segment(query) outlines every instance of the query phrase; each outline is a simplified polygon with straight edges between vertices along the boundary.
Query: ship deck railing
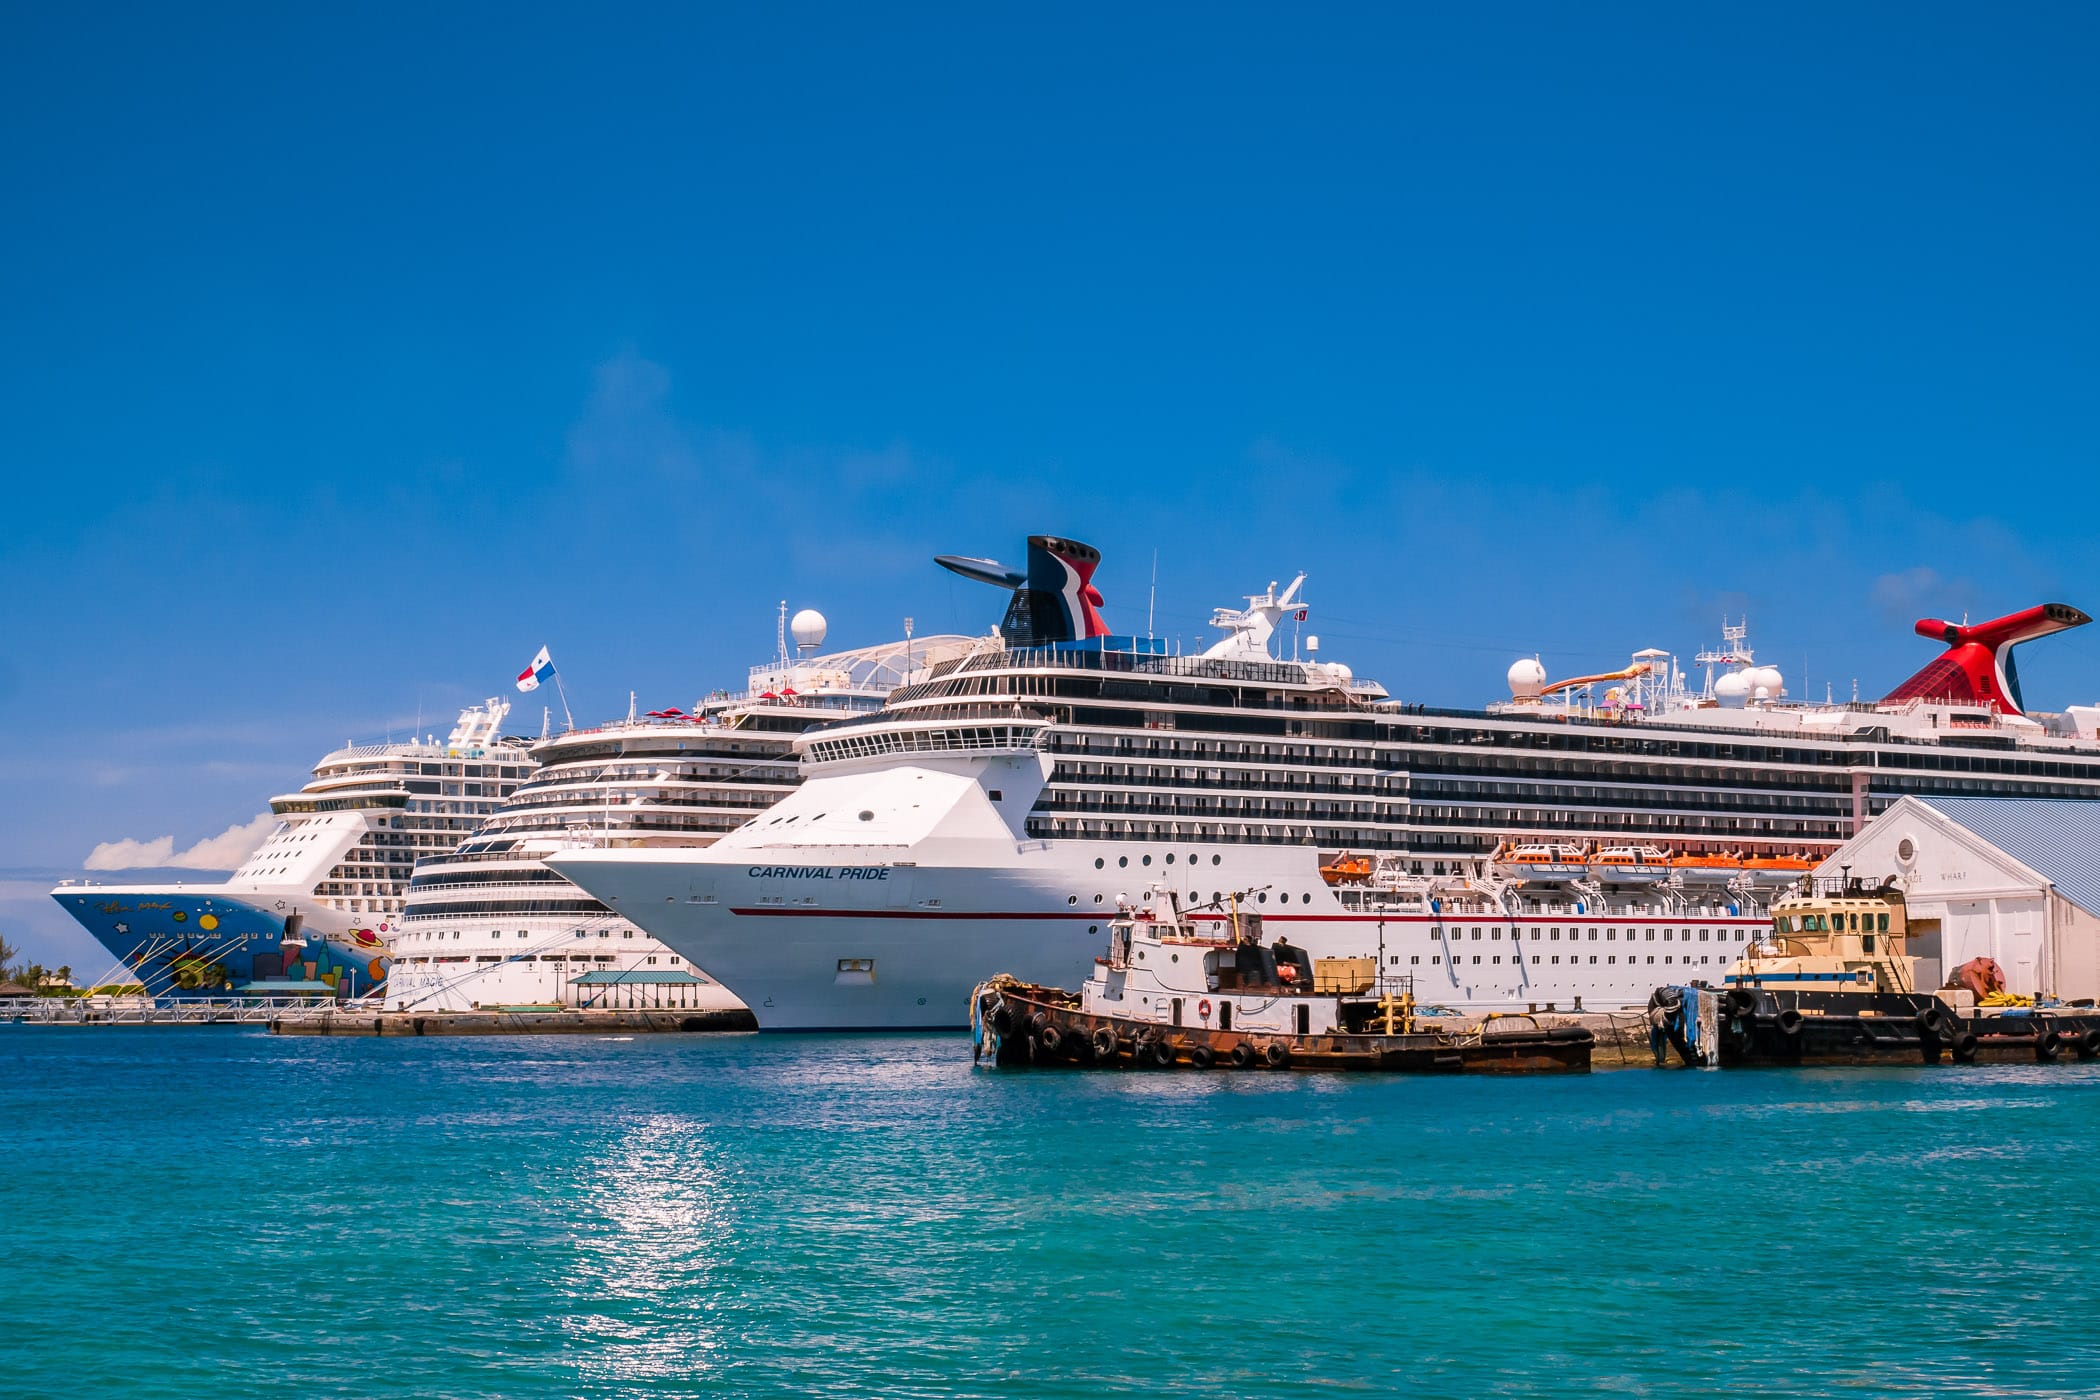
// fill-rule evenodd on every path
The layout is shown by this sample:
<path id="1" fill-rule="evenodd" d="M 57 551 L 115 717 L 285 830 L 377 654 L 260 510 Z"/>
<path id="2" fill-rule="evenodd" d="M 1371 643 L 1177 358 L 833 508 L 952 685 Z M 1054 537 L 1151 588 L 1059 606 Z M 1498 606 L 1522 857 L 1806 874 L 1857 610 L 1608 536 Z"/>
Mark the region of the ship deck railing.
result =
<path id="1" fill-rule="evenodd" d="M 174 1025 L 235 1024 L 265 1025 L 276 1020 L 365 1010 L 364 1003 L 317 997 L 156 998 L 135 995 L 106 997 L 72 997 L 38 996 L 0 1001 L 0 1022 L 56 1026 L 87 1025 Z"/>

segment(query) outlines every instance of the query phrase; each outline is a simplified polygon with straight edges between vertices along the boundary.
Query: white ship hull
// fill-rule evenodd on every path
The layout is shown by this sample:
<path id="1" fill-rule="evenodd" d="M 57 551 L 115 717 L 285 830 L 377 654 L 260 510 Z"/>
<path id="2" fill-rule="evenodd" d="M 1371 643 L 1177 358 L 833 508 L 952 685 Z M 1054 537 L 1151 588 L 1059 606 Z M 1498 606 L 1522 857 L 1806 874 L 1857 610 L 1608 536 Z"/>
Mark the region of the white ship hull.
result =
<path id="1" fill-rule="evenodd" d="M 1078 987 L 1102 953 L 1119 894 L 1140 901 L 1148 884 L 1164 882 L 1197 904 L 1222 891 L 1261 890 L 1249 900 L 1273 932 L 1319 956 L 1375 956 L 1386 973 L 1412 976 L 1418 999 L 1462 1011 L 1643 1007 L 1656 985 L 1720 974 L 1765 919 L 1748 911 L 1568 910 L 1511 916 L 1427 909 L 1381 915 L 1348 909 L 1317 875 L 1318 853 L 1306 847 L 1175 847 L 1172 867 L 1162 847 L 1128 842 L 1008 842 L 1005 861 L 960 861 L 872 862 L 865 848 L 668 852 L 578 851 L 549 862 L 743 997 L 765 1030 L 956 1028 L 966 1024 L 972 988 L 998 972 L 1045 984 Z"/>

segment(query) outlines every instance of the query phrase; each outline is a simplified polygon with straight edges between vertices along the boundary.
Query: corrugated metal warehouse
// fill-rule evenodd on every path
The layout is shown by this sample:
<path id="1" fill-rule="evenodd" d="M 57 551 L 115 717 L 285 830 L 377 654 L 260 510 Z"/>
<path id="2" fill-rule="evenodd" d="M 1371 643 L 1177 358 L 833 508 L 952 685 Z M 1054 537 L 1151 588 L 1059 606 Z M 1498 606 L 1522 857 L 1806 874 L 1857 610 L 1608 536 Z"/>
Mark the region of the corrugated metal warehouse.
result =
<path id="1" fill-rule="evenodd" d="M 2008 991 L 2073 1000 L 2100 997 L 2100 801 L 1906 797 L 1879 816 L 1817 869 L 1817 876 L 1836 876 L 1848 865 L 1853 876 L 1874 879 L 1893 875 L 1906 895 L 1920 987 L 1937 987 L 1952 969 L 1975 957 L 1992 957 L 2005 972 Z"/>

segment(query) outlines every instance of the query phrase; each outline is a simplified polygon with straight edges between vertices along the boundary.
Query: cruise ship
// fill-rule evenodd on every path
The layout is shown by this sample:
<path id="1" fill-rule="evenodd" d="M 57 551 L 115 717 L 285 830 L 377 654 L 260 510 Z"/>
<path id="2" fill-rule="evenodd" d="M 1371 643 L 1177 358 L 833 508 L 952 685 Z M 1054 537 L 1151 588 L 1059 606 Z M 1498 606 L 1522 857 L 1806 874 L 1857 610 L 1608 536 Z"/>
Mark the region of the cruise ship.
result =
<path id="1" fill-rule="evenodd" d="M 1306 615 L 1301 580 L 1213 616 L 1222 639 L 1199 655 L 1172 655 L 1157 639 L 1110 635 L 1092 578 L 1100 555 L 1074 540 L 1033 537 L 1025 570 L 944 556 L 948 568 L 1013 590 L 1003 624 L 966 654 L 928 667 L 877 713 L 801 736 L 805 782 L 778 806 L 704 850 L 576 850 L 554 860 L 563 874 L 719 977 L 772 1029 L 960 1026 L 975 982 L 1002 971 L 1052 986 L 1083 976 L 1116 909 L 1164 885 L 1198 908 L 1246 899 L 1279 931 L 1327 956 L 1377 956 L 1382 972 L 1412 978 L 1418 998 L 1462 1010 L 1642 1006 L 1661 972 L 1684 980 L 1727 963 L 1763 922 L 1772 871 L 1801 871 L 1906 793 L 2100 797 L 2100 708 L 2028 713 L 2010 656 L 2013 646 L 2090 620 L 2056 603 L 1985 624 L 1919 623 L 1947 651 L 1880 702 L 1806 705 L 1786 701 L 1782 675 L 1756 663 L 1739 633 L 1695 692 L 1666 653 L 1639 652 L 1618 675 L 1555 688 L 1528 661 L 1511 668 L 1512 698 L 1477 711 L 1404 704 L 1336 662 L 1279 654 L 1279 623 Z M 1525 845 L 1555 852 L 1547 859 L 1511 859 Z"/>
<path id="2" fill-rule="evenodd" d="M 742 1004 L 697 966 L 544 865 L 550 855 L 580 848 L 687 851 L 703 848 L 777 803 L 801 778 L 792 740 L 816 724 L 876 712 L 916 664 L 945 661 L 969 646 L 969 638 L 936 636 L 820 655 L 828 624 L 812 609 L 788 618 L 783 604 L 775 657 L 750 669 L 745 690 L 708 696 L 687 712 L 674 707 L 542 740 L 531 749 L 537 771 L 455 851 L 417 865 L 400 920 L 385 1005 L 402 1011 L 554 1006 L 728 1011 Z"/>
<path id="3" fill-rule="evenodd" d="M 65 882 L 51 893 L 153 996 L 292 996 L 349 998 L 375 991 L 389 974 L 389 946 L 404 911 L 404 894 L 416 861 L 451 851 L 497 809 L 532 769 L 527 740 L 499 735 L 509 705 L 493 698 L 464 710 L 446 739 L 346 746 L 323 757 L 302 789 L 270 800 L 278 824 L 225 883 L 139 885 Z"/>

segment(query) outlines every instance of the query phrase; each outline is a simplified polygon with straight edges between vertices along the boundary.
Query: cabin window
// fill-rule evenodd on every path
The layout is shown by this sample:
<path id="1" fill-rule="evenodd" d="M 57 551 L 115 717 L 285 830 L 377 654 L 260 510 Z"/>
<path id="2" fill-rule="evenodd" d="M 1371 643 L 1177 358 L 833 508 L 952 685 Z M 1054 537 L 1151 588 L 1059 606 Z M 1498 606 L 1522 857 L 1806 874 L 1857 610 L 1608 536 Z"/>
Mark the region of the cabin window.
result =
<path id="1" fill-rule="evenodd" d="M 1606 930 L 1606 941 L 1612 941 L 1616 939 L 1616 928 L 1611 928 Z"/>
<path id="2" fill-rule="evenodd" d="M 1492 963 L 1499 965 L 1502 961 L 1500 956 L 1497 955 L 1492 958 Z"/>
<path id="3" fill-rule="evenodd" d="M 1299 1035 L 1309 1034 L 1309 1006 L 1301 1004 L 1295 1008 L 1296 1014 L 1296 1028 Z"/>
<path id="4" fill-rule="evenodd" d="M 1218 1006 L 1218 1023 L 1220 1031 L 1230 1031 L 1232 1024 L 1232 1005 L 1230 1001 L 1221 999 Z"/>
<path id="5" fill-rule="evenodd" d="M 1878 931 L 1884 933 L 1889 932 L 1889 915 L 1885 913 L 1877 915 Z"/>
<path id="6" fill-rule="evenodd" d="M 1476 965 L 1480 964 L 1481 960 L 1481 955 L 1473 955 L 1472 962 Z"/>
<path id="7" fill-rule="evenodd" d="M 1483 931 L 1482 928 L 1475 926 L 1471 931 L 1471 937 L 1475 940 L 1481 939 Z"/>
<path id="8" fill-rule="evenodd" d="M 1868 933 L 1861 936 L 1861 943 L 1863 952 L 1872 954 L 1875 951 L 1874 946 L 1874 934 Z"/>
<path id="9" fill-rule="evenodd" d="M 1441 961 L 1440 955 L 1432 955 L 1431 960 L 1431 965 L 1440 965 Z"/>
<path id="10" fill-rule="evenodd" d="M 1550 929 L 1550 937 L 1552 941 L 1559 941 L 1561 937 L 1561 930 L 1558 926 Z"/>
<path id="11" fill-rule="evenodd" d="M 1708 930 L 1702 928 L 1698 933 L 1699 941 L 1708 941 Z"/>
<path id="12" fill-rule="evenodd" d="M 1590 965 L 1595 965 L 1598 960 L 1596 955 L 1590 955 L 1589 959 Z"/>
<path id="13" fill-rule="evenodd" d="M 1499 927 L 1491 931 L 1491 939 L 1499 941 L 1501 937 L 1501 931 Z"/>
<path id="14" fill-rule="evenodd" d="M 1421 960 L 1418 954 L 1410 957 L 1410 965 L 1419 965 Z M 1393 961 L 1397 962 L 1397 957 L 1395 957 Z"/>
<path id="15" fill-rule="evenodd" d="M 1178 1027 L 1182 1024 L 1184 998 L 1172 998 L 1171 1008 L 1172 1024 Z"/>
<path id="16" fill-rule="evenodd" d="M 1647 941 L 1655 941 L 1655 930 L 1652 928 L 1646 931 L 1646 937 Z"/>

